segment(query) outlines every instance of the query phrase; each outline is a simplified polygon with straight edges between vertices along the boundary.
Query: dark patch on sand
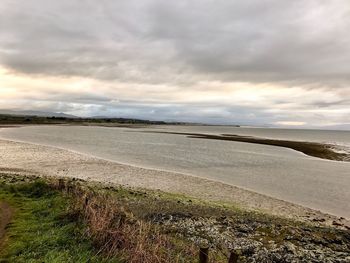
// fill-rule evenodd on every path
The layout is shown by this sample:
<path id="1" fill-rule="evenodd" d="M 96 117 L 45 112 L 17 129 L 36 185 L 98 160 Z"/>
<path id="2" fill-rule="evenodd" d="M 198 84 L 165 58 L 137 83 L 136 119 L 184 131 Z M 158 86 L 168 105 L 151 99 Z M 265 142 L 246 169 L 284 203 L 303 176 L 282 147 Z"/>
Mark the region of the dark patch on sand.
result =
<path id="1" fill-rule="evenodd" d="M 340 161 L 350 162 L 350 154 L 338 152 L 334 151 L 335 146 L 331 144 L 327 144 L 315 142 L 294 141 L 286 140 L 282 140 L 262 138 L 249 136 L 244 136 L 232 134 L 227 134 L 215 135 L 211 134 L 191 133 L 176 132 L 154 131 L 144 131 L 150 133 L 159 133 L 180 135 L 184 135 L 190 138 L 208 139 L 240 142 L 267 145 L 287 148 L 295 150 L 303 153 L 307 155 L 319 158 L 331 160 Z"/>

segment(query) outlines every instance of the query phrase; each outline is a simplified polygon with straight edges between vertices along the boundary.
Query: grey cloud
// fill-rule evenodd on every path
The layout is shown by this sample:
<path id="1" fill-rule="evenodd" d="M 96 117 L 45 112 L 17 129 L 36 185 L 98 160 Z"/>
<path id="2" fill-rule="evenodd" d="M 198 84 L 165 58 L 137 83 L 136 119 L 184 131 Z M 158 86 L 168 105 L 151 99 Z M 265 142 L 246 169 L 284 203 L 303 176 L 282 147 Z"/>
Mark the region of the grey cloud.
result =
<path id="1" fill-rule="evenodd" d="M 257 80 L 271 81 L 278 80 L 313 79 L 338 77 L 347 78 L 349 71 L 347 64 L 350 58 L 350 38 L 346 32 L 346 27 L 350 25 L 349 8 L 344 12 L 344 1 L 323 2 L 322 4 L 318 1 L 295 1 L 291 2 L 279 1 L 246 1 L 242 2 L 212 1 L 195 1 L 195 4 L 187 5 L 182 1 L 178 1 L 176 5 L 168 5 L 164 2 L 156 12 L 155 29 L 154 35 L 159 38 L 165 38 L 175 44 L 182 59 L 202 73 L 216 74 L 231 79 Z M 308 15 L 316 9 L 316 14 L 322 7 L 327 11 L 339 11 L 341 18 L 334 14 L 327 12 L 314 21 L 308 21 Z M 342 20 L 338 24 L 331 20 L 333 15 Z M 333 6 L 333 10 L 327 8 Z M 316 29 L 320 32 L 315 33 Z"/>
<path id="2" fill-rule="evenodd" d="M 345 79 L 348 84 L 350 52 L 350 38 L 347 32 L 350 25 L 350 7 L 342 0 L 320 2 L 312 0 L 301 0 L 290 2 L 274 0 L 227 1 L 221 0 L 217 1 L 207 0 L 165 2 L 160 0 L 132 1 L 70 1 L 66 0 L 54 2 L 41 0 L 15 1 L 4 0 L 0 13 L 0 28 L 2 33 L 0 37 L 0 58 L 2 63 L 15 70 L 27 73 L 82 76 L 104 79 L 156 83 L 183 81 L 191 76 L 194 80 L 212 79 L 250 81 L 296 81 L 316 82 L 322 79 Z"/>
<path id="3" fill-rule="evenodd" d="M 150 43 L 145 39 L 145 19 L 142 14 L 143 6 L 135 2 L 126 4 L 121 1 L 72 1 L 62 1 L 54 3 L 41 0 L 37 1 L 30 0 L 25 2 L 4 1 L 0 10 L 0 29 L 2 33 L 0 37 L 0 62 L 13 70 L 26 73 L 65 76 L 82 76 L 110 80 L 117 79 L 125 81 L 156 82 L 160 72 L 169 67 L 166 62 L 168 50 L 158 50 L 156 44 Z"/>
<path id="4" fill-rule="evenodd" d="M 315 101 L 309 105 L 314 106 L 322 108 L 335 107 L 350 106 L 350 99 L 343 99 L 345 100 L 329 101 L 331 102 L 321 101 Z"/>

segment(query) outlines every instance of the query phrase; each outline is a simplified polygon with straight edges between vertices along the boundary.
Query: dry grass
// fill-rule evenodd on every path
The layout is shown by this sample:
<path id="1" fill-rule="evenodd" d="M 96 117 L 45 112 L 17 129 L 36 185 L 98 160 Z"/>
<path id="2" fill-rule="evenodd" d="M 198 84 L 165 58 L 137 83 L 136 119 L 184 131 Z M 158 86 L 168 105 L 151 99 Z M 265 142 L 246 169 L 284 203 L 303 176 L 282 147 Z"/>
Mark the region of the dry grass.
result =
<path id="1" fill-rule="evenodd" d="M 152 224 L 138 219 L 130 212 L 125 209 L 121 203 L 111 196 L 105 193 L 95 192 L 92 190 L 84 188 L 75 183 L 60 181 L 54 186 L 58 189 L 62 190 L 71 197 L 72 201 L 69 209 L 72 216 L 77 217 L 87 226 L 87 236 L 92 239 L 96 248 L 105 256 L 122 258 L 126 262 L 136 263 L 187 262 L 194 262 L 197 257 L 198 251 L 197 247 L 173 236 L 170 236 L 162 233 L 159 228 Z"/>

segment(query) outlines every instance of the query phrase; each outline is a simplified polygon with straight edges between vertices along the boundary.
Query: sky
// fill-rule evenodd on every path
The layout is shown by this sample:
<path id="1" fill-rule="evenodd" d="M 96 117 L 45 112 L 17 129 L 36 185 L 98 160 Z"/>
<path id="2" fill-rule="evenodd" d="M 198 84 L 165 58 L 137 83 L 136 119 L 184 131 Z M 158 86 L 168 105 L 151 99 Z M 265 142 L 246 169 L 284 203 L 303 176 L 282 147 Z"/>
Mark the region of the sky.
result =
<path id="1" fill-rule="evenodd" d="M 58 1 L 38 0 L 0 0 L 0 109 L 54 111 L 83 116 L 101 116 L 130 117 L 157 120 L 199 122 L 215 124 L 234 124 L 281 127 L 350 129 L 350 2 L 346 0 L 296 0 L 292 1 L 270 0 L 195 0 L 189 1 L 137 0 L 62 0 Z"/>

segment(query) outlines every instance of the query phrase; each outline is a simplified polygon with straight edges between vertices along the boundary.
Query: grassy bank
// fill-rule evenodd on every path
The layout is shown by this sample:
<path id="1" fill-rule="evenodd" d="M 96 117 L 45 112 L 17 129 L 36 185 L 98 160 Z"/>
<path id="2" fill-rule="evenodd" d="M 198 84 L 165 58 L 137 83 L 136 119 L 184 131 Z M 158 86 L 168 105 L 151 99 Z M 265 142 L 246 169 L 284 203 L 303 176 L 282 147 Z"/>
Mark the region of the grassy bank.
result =
<path id="1" fill-rule="evenodd" d="M 0 201 L 11 207 L 12 212 L 11 219 L 1 244 L 0 262 L 147 262 L 195 262 L 197 249 L 189 242 L 174 235 L 162 233 L 158 227 L 146 221 L 138 219 L 119 202 L 113 194 L 101 189 L 96 191 L 87 186 L 75 181 L 64 181 L 63 186 L 61 180 L 44 180 L 39 178 L 25 177 L 15 177 L 3 174 L 0 186 Z M 124 191 L 117 196 L 124 198 Z M 0 211 L 0 221 L 2 216 Z"/>
<path id="2" fill-rule="evenodd" d="M 116 259 L 109 259 L 99 256 L 94 249 L 92 242 L 84 235 L 85 228 L 80 223 L 70 216 L 67 210 L 70 200 L 58 192 L 53 190 L 45 183 L 41 181 L 18 184 L 1 184 L 0 189 L 0 200 L 9 204 L 13 213 L 11 222 L 7 229 L 0 256 L 1 262 L 120 262 Z"/>
<path id="3" fill-rule="evenodd" d="M 198 262 L 198 247 L 210 247 L 210 262 L 228 262 L 229 253 L 233 251 L 240 256 L 239 262 L 348 262 L 350 258 L 350 234 L 348 230 L 303 223 L 254 212 L 248 212 L 227 204 L 211 203 L 156 191 L 125 188 L 76 180 L 46 179 L 12 176 L 1 174 L 0 200 L 8 203 L 13 208 L 13 217 L 7 229 L 0 258 L 5 262 L 180 262 Z"/>

